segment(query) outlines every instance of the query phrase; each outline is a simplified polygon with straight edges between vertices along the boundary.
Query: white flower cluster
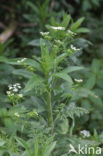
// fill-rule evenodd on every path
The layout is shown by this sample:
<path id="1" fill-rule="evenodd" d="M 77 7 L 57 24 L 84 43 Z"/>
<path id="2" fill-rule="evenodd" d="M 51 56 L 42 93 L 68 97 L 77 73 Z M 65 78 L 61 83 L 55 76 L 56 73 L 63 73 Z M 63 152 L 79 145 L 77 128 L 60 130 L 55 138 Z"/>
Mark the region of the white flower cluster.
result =
<path id="1" fill-rule="evenodd" d="M 16 61 L 19 63 L 25 62 L 24 61 L 28 58 L 23 58 L 23 59 Z"/>
<path id="2" fill-rule="evenodd" d="M 80 49 L 75 47 L 72 45 L 71 44 L 71 49 L 75 51 L 81 50 Z"/>
<path id="3" fill-rule="evenodd" d="M 11 89 L 13 92 L 17 92 L 20 91 L 18 90 L 22 88 L 21 87 L 20 83 L 16 83 L 12 85 L 11 83 L 8 87 L 10 91 Z"/>
<path id="4" fill-rule="evenodd" d="M 56 27 L 54 26 L 50 26 L 51 29 L 58 30 L 65 30 L 65 27 L 59 27 L 61 26 Z"/>
<path id="5" fill-rule="evenodd" d="M 16 84 L 11 84 L 8 86 L 9 90 L 9 91 L 6 92 L 9 97 L 11 97 L 15 95 L 15 92 L 16 94 L 19 90 L 20 88 L 21 90 L 21 86 L 20 83 L 14 83 Z M 17 94 L 18 97 L 22 98 L 23 96 L 23 94 Z"/>
<path id="6" fill-rule="evenodd" d="M 83 82 L 83 79 L 74 79 L 75 81 L 79 83 Z"/>
<path id="7" fill-rule="evenodd" d="M 23 96 L 23 94 L 18 94 L 18 95 L 21 99 Z"/>
<path id="8" fill-rule="evenodd" d="M 49 35 L 49 32 L 40 32 L 40 33 L 42 36 Z"/>
<path id="9" fill-rule="evenodd" d="M 90 137 L 90 132 L 86 130 L 82 130 L 81 132 L 80 130 L 80 134 L 83 134 L 84 139 L 86 137 Z"/>
<path id="10" fill-rule="evenodd" d="M 9 97 L 12 96 L 14 96 L 14 93 L 11 93 L 11 91 L 8 91 L 6 92 Z"/>
<path id="11" fill-rule="evenodd" d="M 57 42 L 55 43 L 62 44 L 63 44 L 63 42 L 59 40 L 54 40 Z"/>

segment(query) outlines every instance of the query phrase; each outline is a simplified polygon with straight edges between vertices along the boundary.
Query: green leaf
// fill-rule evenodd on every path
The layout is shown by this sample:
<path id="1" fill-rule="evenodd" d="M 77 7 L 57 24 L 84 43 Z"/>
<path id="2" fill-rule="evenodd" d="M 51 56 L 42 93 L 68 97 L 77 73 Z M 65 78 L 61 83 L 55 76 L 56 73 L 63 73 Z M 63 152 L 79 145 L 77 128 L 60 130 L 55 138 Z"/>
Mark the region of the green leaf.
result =
<path id="1" fill-rule="evenodd" d="M 91 31 L 87 28 L 82 28 L 84 27 L 78 29 L 74 32 L 79 33 L 89 33 Z"/>
<path id="2" fill-rule="evenodd" d="M 23 140 L 23 139 L 15 137 L 16 141 L 23 147 L 25 148 L 27 152 L 27 156 L 32 156 L 31 150 L 29 146 L 27 145 L 26 141 Z"/>
<path id="3" fill-rule="evenodd" d="M 68 109 L 67 107 L 68 116 L 72 118 L 73 120 L 74 116 L 75 115 L 79 117 L 85 114 L 88 114 L 90 112 L 86 109 L 81 107 L 78 107 L 74 104 L 76 103 L 70 103 Z"/>
<path id="4" fill-rule="evenodd" d="M 0 140 L 0 147 L 4 145 L 5 143 L 5 141 L 1 139 Z"/>
<path id="5" fill-rule="evenodd" d="M 56 145 L 56 141 L 54 142 L 49 145 L 47 145 L 44 151 L 44 152 L 43 156 L 50 156 L 51 151 L 52 152 Z"/>
<path id="6" fill-rule="evenodd" d="M 7 63 L 13 65 L 27 65 L 33 67 L 35 68 L 33 69 L 35 69 L 42 72 L 42 68 L 40 64 L 41 63 L 39 63 L 36 61 L 32 59 L 26 58 L 18 58 L 14 59 L 4 59 L 5 63 Z M 22 61 L 23 60 L 25 61 Z"/>
<path id="7" fill-rule="evenodd" d="M 96 82 L 96 78 L 95 74 L 91 74 L 89 78 L 84 86 L 84 87 L 89 89 L 93 89 L 94 85 L 95 87 Z"/>
<path id="8" fill-rule="evenodd" d="M 62 123 L 60 125 L 62 132 L 62 134 L 66 134 L 68 131 L 69 126 L 68 123 L 68 119 L 66 118 L 64 119 L 63 119 Z"/>
<path id="9" fill-rule="evenodd" d="M 40 47 L 40 39 L 36 39 L 31 41 L 28 43 L 28 45 L 33 46 Z"/>
<path id="10" fill-rule="evenodd" d="M 100 67 L 100 60 L 96 59 L 93 59 L 91 67 L 91 69 L 95 74 L 99 71 Z"/>
<path id="11" fill-rule="evenodd" d="M 95 109 L 98 108 L 99 109 L 103 109 L 103 104 L 102 100 L 99 96 L 93 95 L 94 96 L 90 95 L 89 98 L 92 102 L 95 107 Z"/>
<path id="12" fill-rule="evenodd" d="M 39 149 L 38 138 L 36 136 L 35 141 L 34 148 L 34 152 L 33 156 L 39 156 Z"/>
<path id="13" fill-rule="evenodd" d="M 79 19 L 77 21 L 71 25 L 71 30 L 74 31 L 81 25 L 85 18 L 83 17 Z"/>
<path id="14" fill-rule="evenodd" d="M 78 88 L 74 90 L 72 96 L 72 100 L 77 100 L 83 98 L 88 98 L 90 96 L 95 96 L 94 92 L 93 92 L 86 88 Z"/>
<path id="15" fill-rule="evenodd" d="M 73 84 L 72 78 L 67 74 L 63 72 L 58 72 L 60 73 L 55 73 L 54 76 L 57 77 L 58 77 L 72 84 Z"/>
<path id="16" fill-rule="evenodd" d="M 31 72 L 25 69 L 15 69 L 15 71 L 14 69 L 12 73 L 16 75 L 19 75 L 20 77 L 20 75 L 26 78 L 30 78 L 34 76 L 34 75 L 36 75 Z"/>
<path id="17" fill-rule="evenodd" d="M 65 59 L 67 55 L 67 53 L 64 53 L 60 55 L 53 61 L 56 62 L 57 65 Z"/>
<path id="18" fill-rule="evenodd" d="M 61 25 L 61 26 L 66 28 L 68 25 L 71 19 L 71 16 L 66 14 L 64 14 L 63 21 Z"/>
<path id="19" fill-rule="evenodd" d="M 24 89 L 24 92 L 27 92 L 31 90 L 35 87 L 39 85 L 41 85 L 39 84 L 43 82 L 43 78 L 39 77 L 41 76 L 36 75 L 30 79 L 29 80 L 26 85 Z"/>
<path id="20" fill-rule="evenodd" d="M 39 14 L 39 10 L 37 6 L 33 3 L 29 1 L 27 1 L 27 5 L 32 9 L 36 12 L 35 13 Z"/>
<path id="21" fill-rule="evenodd" d="M 76 71 L 86 69 L 83 67 L 75 66 L 72 66 L 68 67 L 62 71 L 65 73 L 69 73 L 74 72 Z"/>
<path id="22" fill-rule="evenodd" d="M 6 57 L 0 56 L 0 62 L 2 62 L 7 63 L 8 61 L 8 59 Z"/>

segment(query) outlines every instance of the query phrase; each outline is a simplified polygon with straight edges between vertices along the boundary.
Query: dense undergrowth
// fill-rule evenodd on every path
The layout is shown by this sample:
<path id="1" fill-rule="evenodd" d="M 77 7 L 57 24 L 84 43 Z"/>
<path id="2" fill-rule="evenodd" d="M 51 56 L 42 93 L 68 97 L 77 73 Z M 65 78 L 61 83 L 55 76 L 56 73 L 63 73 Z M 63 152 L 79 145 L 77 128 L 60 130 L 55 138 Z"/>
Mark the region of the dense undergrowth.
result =
<path id="1" fill-rule="evenodd" d="M 0 12 L 1 14 L 1 20 L 3 23 L 0 27 L 1 34 L 0 39 L 0 110 L 0 156 L 74 156 L 84 155 L 87 156 L 103 155 L 102 151 L 103 139 L 103 125 L 102 127 L 103 119 L 103 47 L 102 43 L 103 39 L 103 27 L 102 0 L 76 0 L 68 2 L 68 1 L 45 0 L 45 1 L 40 0 L 36 2 L 34 1 L 22 0 L 21 2 L 15 1 L 5 1 L 0 2 L 1 8 Z M 11 32 L 12 36 L 4 42 L 7 32 Z M 76 149 L 73 153 L 69 151 L 74 148 Z M 83 148 L 79 152 L 78 148 Z M 3 29 L 7 29 L 4 32 Z"/>

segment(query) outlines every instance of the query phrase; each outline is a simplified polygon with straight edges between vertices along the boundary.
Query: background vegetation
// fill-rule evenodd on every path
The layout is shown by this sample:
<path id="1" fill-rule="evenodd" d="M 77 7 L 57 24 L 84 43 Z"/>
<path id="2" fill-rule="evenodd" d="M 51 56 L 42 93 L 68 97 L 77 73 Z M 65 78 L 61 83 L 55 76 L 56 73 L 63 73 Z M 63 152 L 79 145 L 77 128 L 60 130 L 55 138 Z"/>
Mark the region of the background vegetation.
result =
<path id="1" fill-rule="evenodd" d="M 0 22 L 0 97 L 0 156 L 64 156 L 73 155 L 78 156 L 75 154 L 68 154 L 69 148 L 69 144 L 73 144 L 76 149 L 77 144 L 85 145 L 85 144 L 96 147 L 98 146 L 102 148 L 103 142 L 103 43 L 103 13 L 102 8 L 103 4 L 103 0 L 68 0 L 70 1 L 62 0 L 36 0 L 20 0 L 22 1 L 14 0 L 0 0 L 0 13 L 1 17 Z M 91 151 L 91 156 L 94 154 Z"/>

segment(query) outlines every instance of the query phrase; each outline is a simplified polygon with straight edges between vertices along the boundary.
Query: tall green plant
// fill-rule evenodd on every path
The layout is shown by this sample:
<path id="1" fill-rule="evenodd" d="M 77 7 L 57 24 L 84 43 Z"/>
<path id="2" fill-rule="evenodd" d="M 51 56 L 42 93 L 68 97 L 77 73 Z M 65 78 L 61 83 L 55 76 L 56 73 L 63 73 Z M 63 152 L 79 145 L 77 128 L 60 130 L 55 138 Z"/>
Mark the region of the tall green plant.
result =
<path id="1" fill-rule="evenodd" d="M 74 143 L 77 138 L 75 138 L 75 133 L 74 129 L 76 120 L 76 118 L 88 113 L 88 110 L 77 106 L 75 100 L 77 98 L 75 90 L 77 90 L 77 86 L 75 82 L 76 80 L 72 75 L 78 71 L 86 70 L 84 67 L 75 65 L 73 67 L 69 61 L 71 58 L 73 56 L 80 51 L 81 51 L 81 47 L 78 47 L 77 41 L 78 41 L 77 35 L 81 32 L 87 32 L 87 29 L 83 28 L 79 28 L 85 18 L 81 18 L 74 23 L 72 23 L 71 16 L 66 14 L 64 14 L 61 21 L 55 21 L 54 17 L 51 20 L 51 25 L 46 25 L 48 32 L 41 32 L 42 38 L 40 39 L 41 57 L 33 56 L 32 55 L 32 59 L 28 58 L 5 59 L 5 58 L 0 61 L 14 65 L 22 66 L 23 68 L 19 69 L 15 69 L 13 72 L 14 74 L 23 76 L 29 80 L 25 84 L 25 86 L 21 93 L 24 94 L 24 97 L 28 96 L 32 98 L 35 104 L 35 108 L 39 117 L 33 121 L 35 125 L 35 120 L 38 120 L 38 122 L 42 123 L 44 128 L 51 128 L 48 132 L 47 137 L 54 136 L 54 138 L 57 142 L 55 149 L 54 147 L 55 142 L 52 142 L 53 148 L 48 144 L 47 147 L 55 150 L 52 153 L 52 155 L 59 155 L 63 154 L 67 152 L 68 154 L 68 145 L 71 141 Z M 16 139 L 26 150 L 26 151 L 30 156 L 34 154 L 36 156 L 40 155 L 38 151 L 34 151 L 33 154 L 27 143 L 21 139 Z M 34 135 L 35 141 L 36 139 L 35 145 L 35 149 L 39 147 L 38 141 Z M 47 153 L 42 156 L 49 156 L 52 150 Z M 34 130 L 32 126 L 32 132 L 31 137 L 35 132 Z M 33 123 L 28 121 L 31 125 Z M 41 129 L 39 127 L 35 129 Z M 78 142 L 81 142 L 80 138 Z M 66 144 L 66 147 L 63 145 Z"/>

